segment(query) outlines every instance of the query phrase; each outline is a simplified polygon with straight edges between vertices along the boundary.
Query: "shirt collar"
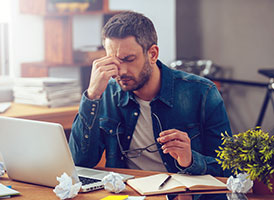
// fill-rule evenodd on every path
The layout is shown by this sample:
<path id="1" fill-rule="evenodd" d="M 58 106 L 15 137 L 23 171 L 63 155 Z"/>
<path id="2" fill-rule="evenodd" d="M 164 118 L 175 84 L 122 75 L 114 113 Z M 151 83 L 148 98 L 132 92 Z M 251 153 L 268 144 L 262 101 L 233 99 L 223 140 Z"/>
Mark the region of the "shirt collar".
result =
<path id="1" fill-rule="evenodd" d="M 158 60 L 156 64 L 160 68 L 161 74 L 161 86 L 160 90 L 158 94 L 152 101 L 155 101 L 159 99 L 161 101 L 170 107 L 174 107 L 173 106 L 174 97 L 173 99 L 174 89 L 174 75 L 172 71 L 173 70 L 169 68 L 160 61 Z M 119 98 L 117 106 L 122 106 L 122 107 L 126 106 L 129 102 L 129 100 L 131 100 L 137 103 L 134 97 L 134 93 L 132 92 L 124 92 L 119 86 L 119 91 L 118 89 L 117 94 L 119 94 Z"/>
<path id="2" fill-rule="evenodd" d="M 161 86 L 159 94 L 155 97 L 155 101 L 158 98 L 164 103 L 171 107 L 173 107 L 173 105 L 174 97 L 173 99 L 174 93 L 174 74 L 172 70 L 158 60 L 157 63 L 157 64 L 161 71 Z"/>

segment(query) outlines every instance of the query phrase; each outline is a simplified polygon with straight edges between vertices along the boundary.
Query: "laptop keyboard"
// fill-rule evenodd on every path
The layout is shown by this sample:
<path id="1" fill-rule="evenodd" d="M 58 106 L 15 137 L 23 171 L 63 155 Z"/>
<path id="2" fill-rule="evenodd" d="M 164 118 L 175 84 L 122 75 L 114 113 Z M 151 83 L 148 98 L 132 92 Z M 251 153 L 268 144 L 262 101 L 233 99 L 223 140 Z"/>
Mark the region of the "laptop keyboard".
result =
<path id="1" fill-rule="evenodd" d="M 82 185 L 85 185 L 97 182 L 98 182 L 102 181 L 97 179 L 92 178 L 88 178 L 79 176 L 79 178 L 82 183 Z"/>

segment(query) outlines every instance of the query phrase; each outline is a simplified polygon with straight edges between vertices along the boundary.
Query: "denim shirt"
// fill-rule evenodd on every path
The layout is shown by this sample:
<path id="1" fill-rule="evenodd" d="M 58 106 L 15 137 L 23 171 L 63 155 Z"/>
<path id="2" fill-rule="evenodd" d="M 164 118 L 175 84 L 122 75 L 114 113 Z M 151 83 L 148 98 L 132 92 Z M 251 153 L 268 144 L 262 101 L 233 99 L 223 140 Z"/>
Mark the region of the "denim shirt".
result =
<path id="1" fill-rule="evenodd" d="M 215 176 L 223 176 L 225 175 L 216 160 L 216 155 L 215 151 L 221 144 L 221 133 L 227 132 L 231 134 L 229 122 L 222 98 L 214 83 L 204 78 L 181 71 L 177 71 L 169 68 L 163 64 L 158 59 L 157 64 L 161 72 L 161 88 L 158 94 L 151 102 L 151 114 L 153 126 L 153 132 L 155 139 L 159 137 L 160 130 L 177 129 L 186 132 L 191 140 L 192 158 L 192 165 L 186 168 L 181 167 L 173 157 L 160 151 L 160 155 L 165 166 L 168 172 L 192 174 L 211 174 Z M 86 95 L 86 91 L 83 95 L 78 113 L 73 123 L 69 144 L 75 164 L 80 166 L 89 167 L 93 167 L 100 161 L 103 151 L 106 150 L 106 167 L 119 168 L 126 168 L 126 159 L 121 152 L 121 148 L 125 150 L 129 149 L 130 144 L 137 120 L 140 113 L 139 106 L 132 92 L 123 92 L 115 80 L 111 79 L 106 89 L 99 100 L 89 100 Z M 120 147 L 116 137 L 119 137 L 121 147 Z"/>

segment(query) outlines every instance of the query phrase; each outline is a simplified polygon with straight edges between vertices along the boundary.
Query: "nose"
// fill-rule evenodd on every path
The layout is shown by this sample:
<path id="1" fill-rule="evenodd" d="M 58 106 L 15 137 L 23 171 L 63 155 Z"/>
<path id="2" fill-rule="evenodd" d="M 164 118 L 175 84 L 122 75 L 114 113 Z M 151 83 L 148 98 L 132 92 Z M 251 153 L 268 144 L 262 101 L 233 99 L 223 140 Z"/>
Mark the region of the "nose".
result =
<path id="1" fill-rule="evenodd" d="M 118 72 L 119 76 L 121 76 L 127 74 L 127 67 L 126 63 L 121 63 L 119 67 L 118 68 Z"/>

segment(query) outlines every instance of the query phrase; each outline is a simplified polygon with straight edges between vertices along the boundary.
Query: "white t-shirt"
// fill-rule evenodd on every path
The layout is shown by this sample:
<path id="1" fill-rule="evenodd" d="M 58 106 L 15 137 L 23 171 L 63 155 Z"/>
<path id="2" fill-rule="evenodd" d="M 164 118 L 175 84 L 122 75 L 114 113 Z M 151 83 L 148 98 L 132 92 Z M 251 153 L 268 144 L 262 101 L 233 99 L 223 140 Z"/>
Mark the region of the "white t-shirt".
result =
<path id="1" fill-rule="evenodd" d="M 151 113 L 150 101 L 145 101 L 135 96 L 135 97 L 137 101 L 140 105 L 140 113 L 133 135 L 130 145 L 130 149 L 134 149 L 147 147 L 149 145 L 156 142 L 155 141 L 153 131 Z M 146 151 L 143 151 L 140 157 L 127 159 L 127 164 L 128 168 L 145 170 L 158 171 L 166 172 L 167 171 L 165 167 L 158 151 L 154 153 L 150 153 Z"/>

